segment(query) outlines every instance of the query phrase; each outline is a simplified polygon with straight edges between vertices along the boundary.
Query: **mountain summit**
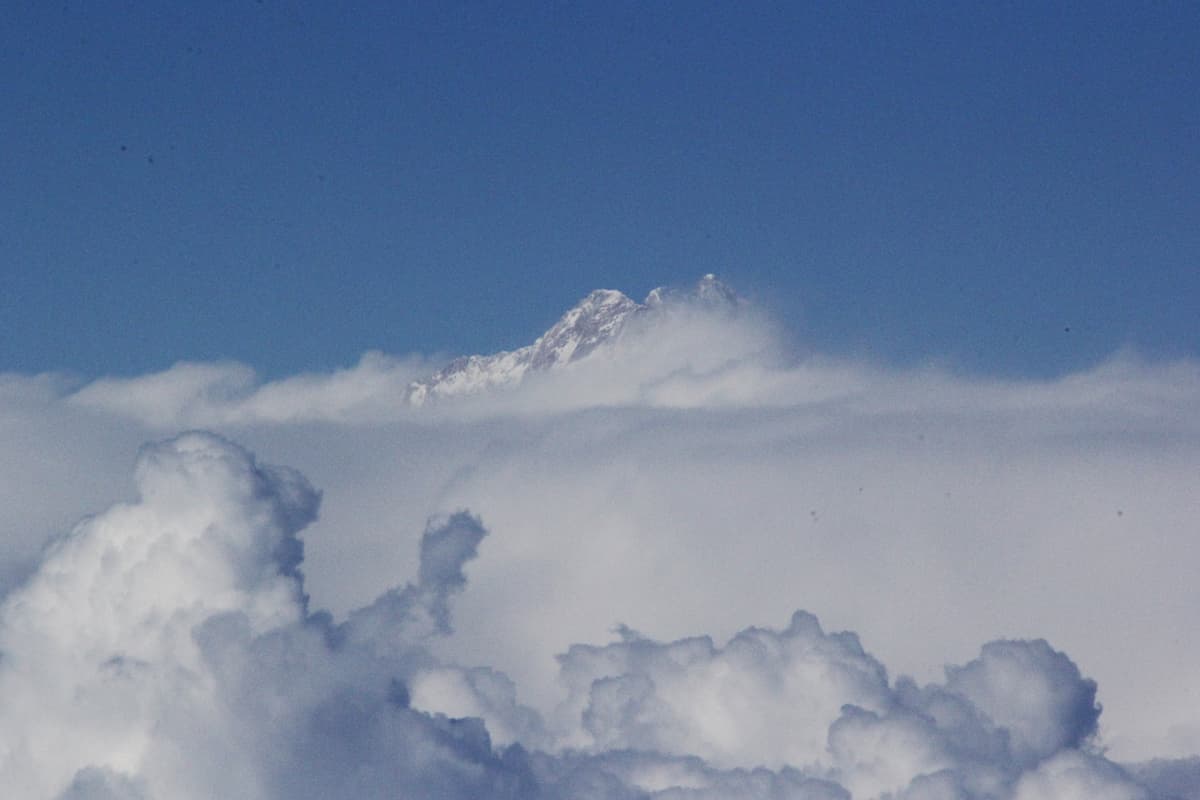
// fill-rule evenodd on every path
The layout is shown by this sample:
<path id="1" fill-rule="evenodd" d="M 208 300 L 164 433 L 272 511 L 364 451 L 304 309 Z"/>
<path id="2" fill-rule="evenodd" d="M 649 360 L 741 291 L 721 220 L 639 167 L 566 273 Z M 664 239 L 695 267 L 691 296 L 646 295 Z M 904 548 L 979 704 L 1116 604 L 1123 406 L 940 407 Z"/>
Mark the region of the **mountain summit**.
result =
<path id="1" fill-rule="evenodd" d="M 682 290 L 660 287 L 651 291 L 641 304 L 619 291 L 606 289 L 594 290 L 568 311 L 548 330 L 532 344 L 515 350 L 486 355 L 473 355 L 457 358 L 425 380 L 409 384 L 406 400 L 413 405 L 422 405 L 431 400 L 469 395 L 495 388 L 516 386 L 530 373 L 552 370 L 584 358 L 618 338 L 631 319 L 663 312 L 672 307 L 695 303 L 710 308 L 735 308 L 744 302 L 733 290 L 712 274 L 707 274 L 690 290 Z"/>

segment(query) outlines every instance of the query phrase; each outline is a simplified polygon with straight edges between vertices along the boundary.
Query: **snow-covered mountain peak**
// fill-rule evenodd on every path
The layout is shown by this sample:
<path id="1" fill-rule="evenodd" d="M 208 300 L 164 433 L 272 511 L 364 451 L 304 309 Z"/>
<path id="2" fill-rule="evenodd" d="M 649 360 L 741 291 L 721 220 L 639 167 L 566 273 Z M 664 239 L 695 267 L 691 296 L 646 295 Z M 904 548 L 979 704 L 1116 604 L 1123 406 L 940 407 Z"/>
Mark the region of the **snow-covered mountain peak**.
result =
<path id="1" fill-rule="evenodd" d="M 642 306 L 617 290 L 594 290 L 577 305 L 566 313 L 559 321 L 534 343 L 530 367 L 534 369 L 543 369 L 581 358 L 617 334 L 628 316 L 641 310 Z"/>
<path id="2" fill-rule="evenodd" d="M 652 290 L 647 296 L 643 306 L 653 309 L 677 303 L 699 303 L 708 307 L 727 307 L 732 309 L 742 304 L 743 300 L 733 289 L 723 282 L 714 273 L 707 273 L 689 290 L 682 290 L 670 287 L 659 287 Z"/>
<path id="3" fill-rule="evenodd" d="M 589 293 L 572 311 L 584 309 L 589 310 L 598 310 L 618 306 L 636 304 L 622 292 L 609 289 L 596 289 Z"/>
<path id="4" fill-rule="evenodd" d="M 644 303 L 638 303 L 619 291 L 608 289 L 595 289 L 568 311 L 548 330 L 532 344 L 519 349 L 485 356 L 475 355 L 458 358 L 426 380 L 410 384 L 406 400 L 414 405 L 421 405 L 432 398 L 468 395 L 499 387 L 516 385 L 524 379 L 527 373 L 550 370 L 581 359 L 617 339 L 631 319 L 641 315 L 657 313 L 667 307 L 691 302 L 709 306 L 727 306 L 733 309 L 743 301 L 713 274 L 707 274 L 689 291 L 659 287 L 649 293 Z"/>
<path id="5" fill-rule="evenodd" d="M 709 273 L 701 278 L 694 290 L 695 297 L 701 301 L 710 304 L 737 306 L 742 301 L 733 289 L 718 279 L 716 275 Z"/>

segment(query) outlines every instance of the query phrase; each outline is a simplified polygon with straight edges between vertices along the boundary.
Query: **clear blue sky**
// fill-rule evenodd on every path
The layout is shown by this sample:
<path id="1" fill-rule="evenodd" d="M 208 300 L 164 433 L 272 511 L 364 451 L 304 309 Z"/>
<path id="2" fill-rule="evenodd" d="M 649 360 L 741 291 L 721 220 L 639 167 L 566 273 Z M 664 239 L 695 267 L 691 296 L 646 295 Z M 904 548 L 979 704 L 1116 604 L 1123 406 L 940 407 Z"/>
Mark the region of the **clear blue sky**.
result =
<path id="1" fill-rule="evenodd" d="M 1156 358 L 1200 354 L 1200 4 L 801 3 L 347 4 L 308 2 L 119 3 L 9 2 L 0 31 L 0 370 L 129 374 L 187 359 L 237 358 L 269 375 L 352 363 L 362 350 L 472 352 L 522 345 L 590 288 L 619 288 L 633 294 L 714 271 L 787 318 L 798 338 L 820 349 L 908 364 L 933 357 L 972 372 L 1047 375 L 1089 364 L 1127 343 Z"/>

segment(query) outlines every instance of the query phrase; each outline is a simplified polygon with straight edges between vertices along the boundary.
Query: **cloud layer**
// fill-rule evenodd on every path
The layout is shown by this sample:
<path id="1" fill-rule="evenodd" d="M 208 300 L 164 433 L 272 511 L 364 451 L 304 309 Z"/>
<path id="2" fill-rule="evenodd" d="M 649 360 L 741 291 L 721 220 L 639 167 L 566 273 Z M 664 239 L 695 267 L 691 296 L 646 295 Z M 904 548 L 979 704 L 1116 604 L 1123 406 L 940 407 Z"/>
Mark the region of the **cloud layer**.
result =
<path id="1" fill-rule="evenodd" d="M 479 519 L 463 512 L 430 524 L 420 541 L 417 577 L 339 621 L 307 606 L 298 532 L 314 518 L 319 496 L 298 472 L 260 464 L 241 447 L 211 434 L 191 433 L 144 447 L 135 470 L 137 498 L 87 520 L 49 547 L 33 577 L 0 606 L 0 778 L 15 796 L 38 798 L 288 798 L 357 797 L 668 798 L 1149 798 L 1149 790 L 1089 747 L 1099 715 L 1095 687 L 1068 657 L 1043 641 L 994 641 L 940 682 L 922 686 L 889 675 L 852 633 L 825 633 L 813 615 L 798 611 L 783 630 L 749 628 L 721 646 L 706 636 L 662 643 L 623 628 L 613 644 L 572 646 L 558 661 L 565 693 L 553 721 L 519 704 L 510 680 L 485 666 L 462 667 L 436 658 L 429 644 L 451 632 L 450 601 L 466 587 L 465 566 L 475 558 L 486 532 Z"/>
<path id="2" fill-rule="evenodd" d="M 303 796 L 301 754 L 319 764 L 329 748 L 310 726 L 345 698 L 368 753 L 432 736 L 479 781 L 471 791 L 532 796 L 828 797 L 884 791 L 915 797 L 1058 796 L 1128 792 L 1128 775 L 1099 756 L 1147 763 L 1128 774 L 1182 796 L 1200 740 L 1200 700 L 1193 687 L 1200 642 L 1187 634 L 1197 615 L 1200 369 L 1194 363 L 1150 364 L 1124 353 L 1093 369 L 1047 381 L 969 379 L 938 368 L 899 370 L 796 352 L 762 316 L 687 306 L 627 330 L 614 345 L 506 391 L 413 409 L 395 401 L 411 380 L 429 373 L 422 360 L 369 355 L 350 369 L 263 382 L 241 364 L 183 364 L 159 374 L 78 384 L 59 376 L 0 376 L 0 577 L 7 609 L 46 607 L 47 618 L 16 613 L 3 647 L 62 666 L 3 678 L 32 700 L 12 703 L 0 742 L 11 751 L 67 725 L 81 740 L 43 750 L 88 753 L 89 741 L 121 743 L 122 754 L 53 768 L 53 791 L 88 796 L 204 796 L 210 764 L 268 797 Z M 323 490 L 321 516 L 306 527 L 303 582 L 296 531 L 312 514 L 316 497 L 293 472 L 258 467 L 230 439 L 297 467 Z M 462 517 L 421 553 L 425 519 L 464 508 L 482 513 L 493 535 Z M 832 628 L 858 631 L 868 652 L 797 618 L 779 631 L 745 626 L 786 622 L 801 607 Z M 138 444 L 196 426 L 217 430 L 146 449 L 137 466 L 138 492 L 125 479 Z M 147 723 L 178 731 L 173 753 L 145 754 Z M 185 453 L 188 440 L 224 465 L 206 479 Z M 125 502 L 44 549 L 52 534 L 122 497 Z M 102 719 L 108 696 L 139 710 L 110 730 Z M 79 652 L 109 652 L 110 666 L 77 675 Z M 146 531 L 180 514 L 156 539 L 104 530 Z M 165 690 L 181 674 L 193 675 L 192 694 Z M 33 756 L 26 772 L 13 780 L 48 781 Z M 481 545 L 464 593 L 462 566 Z M 188 747 L 214 760 L 186 765 Z M 62 691 L 96 698 L 76 707 Z M 1020 704 L 997 690 L 1019 685 Z"/>

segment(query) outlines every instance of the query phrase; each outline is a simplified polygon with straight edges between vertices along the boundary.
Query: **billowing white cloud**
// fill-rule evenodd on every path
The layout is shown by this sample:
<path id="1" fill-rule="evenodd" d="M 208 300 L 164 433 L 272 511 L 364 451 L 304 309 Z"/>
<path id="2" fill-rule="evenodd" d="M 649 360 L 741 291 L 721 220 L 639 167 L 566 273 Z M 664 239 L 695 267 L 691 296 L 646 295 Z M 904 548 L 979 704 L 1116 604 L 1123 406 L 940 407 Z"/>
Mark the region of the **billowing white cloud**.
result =
<path id="1" fill-rule="evenodd" d="M 421 640 L 448 629 L 447 599 L 465 585 L 461 565 L 473 556 L 484 531 L 476 519 L 460 513 L 425 532 L 418 581 L 387 594 L 340 625 L 307 611 L 301 573 L 302 546 L 295 533 L 315 517 L 318 495 L 297 472 L 258 464 L 241 448 L 209 434 L 191 433 L 144 448 L 135 471 L 139 498 L 85 521 L 51 547 L 30 581 L 7 597 L 0 612 L 0 778 L 11 797 L 209 797 L 282 798 L 350 796 L 379 797 L 411 792 L 449 796 L 504 796 L 495 789 L 520 784 L 520 770 L 509 769 L 493 751 L 482 723 L 431 717 L 408 708 L 407 674 L 430 659 Z"/>
<path id="2" fill-rule="evenodd" d="M 476 557 L 486 530 L 466 511 L 430 523 L 421 538 L 415 582 L 392 589 L 339 622 L 307 605 L 299 533 L 316 515 L 319 495 L 297 471 L 260 464 L 242 448 L 213 434 L 189 433 L 144 447 L 135 468 L 136 497 L 85 521 L 50 546 L 32 577 L 0 605 L 0 780 L 12 796 L 69 800 L 237 797 L 267 800 L 332 797 L 687 798 L 1006 798 L 1151 798 L 1150 790 L 1090 747 L 1096 728 L 1095 687 L 1065 655 L 1041 641 L 998 641 L 984 646 L 977 660 L 947 670 L 944 682 L 920 687 L 906 678 L 894 681 L 852 633 L 826 633 L 812 615 L 798 611 L 784 630 L 747 628 L 721 646 L 706 636 L 661 643 L 622 628 L 620 641 L 605 645 L 574 645 L 559 660 L 565 694 L 552 725 L 519 703 L 509 678 L 485 666 L 458 666 L 435 657 L 431 641 L 451 633 L 450 601 L 467 587 L 466 566 Z"/>
<path id="3" fill-rule="evenodd" d="M 853 635 L 825 636 L 812 616 L 798 613 L 784 632 L 745 629 L 720 649 L 708 638 L 692 638 L 661 645 L 624 629 L 622 642 L 602 647 L 576 645 L 560 658 L 561 676 L 570 694 L 564 713 L 581 724 L 584 741 L 604 749 L 640 749 L 676 755 L 693 754 L 719 767 L 777 767 L 815 763 L 823 759 L 829 728 L 846 704 L 879 710 L 888 707 L 887 679 L 882 665 L 865 653 Z"/>
<path id="4" fill-rule="evenodd" d="M 1146 789 L 1138 785 L 1120 768 L 1099 758 L 1075 751 L 1058 754 L 1048 759 L 1032 771 L 1022 776 L 1016 787 L 1013 800 L 1147 800 L 1150 796 Z"/>

